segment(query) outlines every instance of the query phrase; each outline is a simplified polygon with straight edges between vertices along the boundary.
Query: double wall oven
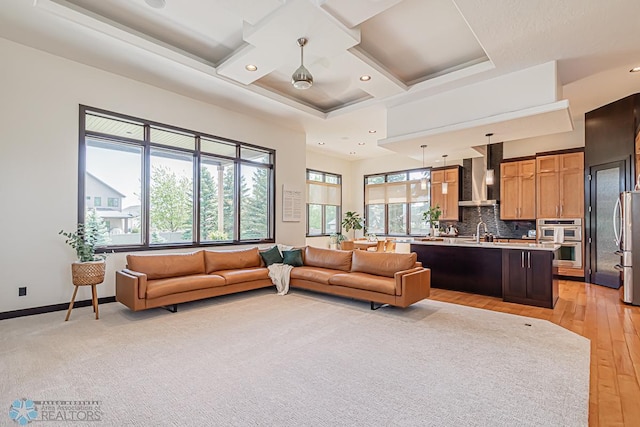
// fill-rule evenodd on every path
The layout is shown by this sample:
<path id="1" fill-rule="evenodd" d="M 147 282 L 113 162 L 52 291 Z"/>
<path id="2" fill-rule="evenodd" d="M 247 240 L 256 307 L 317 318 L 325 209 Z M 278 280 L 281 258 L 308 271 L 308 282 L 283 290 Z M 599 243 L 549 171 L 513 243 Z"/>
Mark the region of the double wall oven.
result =
<path id="1" fill-rule="evenodd" d="M 572 219 L 566 218 L 558 219 L 537 219 L 537 234 L 540 243 L 554 242 L 560 245 L 558 252 L 557 265 L 561 267 L 574 268 L 579 269 L 583 268 L 582 218 L 576 218 Z"/>

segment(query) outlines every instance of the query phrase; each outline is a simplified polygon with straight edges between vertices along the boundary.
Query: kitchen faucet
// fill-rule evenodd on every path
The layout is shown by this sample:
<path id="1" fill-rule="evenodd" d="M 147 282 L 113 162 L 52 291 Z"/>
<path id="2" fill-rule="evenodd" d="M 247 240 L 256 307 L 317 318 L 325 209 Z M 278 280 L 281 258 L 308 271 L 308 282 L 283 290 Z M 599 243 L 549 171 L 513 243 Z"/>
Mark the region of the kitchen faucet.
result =
<path id="1" fill-rule="evenodd" d="M 487 233 L 487 227 L 485 223 L 481 220 L 477 225 L 476 234 L 476 243 L 479 243 L 480 241 L 480 226 L 483 225 L 484 227 L 484 232 Z"/>

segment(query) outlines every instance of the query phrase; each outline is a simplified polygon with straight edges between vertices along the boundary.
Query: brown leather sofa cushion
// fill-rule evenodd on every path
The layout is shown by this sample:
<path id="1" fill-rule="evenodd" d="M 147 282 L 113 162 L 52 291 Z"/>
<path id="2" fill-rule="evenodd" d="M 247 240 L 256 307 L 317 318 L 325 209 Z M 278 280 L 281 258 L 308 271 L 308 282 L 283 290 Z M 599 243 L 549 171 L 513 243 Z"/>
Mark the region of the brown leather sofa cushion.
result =
<path id="1" fill-rule="evenodd" d="M 344 273 L 333 275 L 329 280 L 329 284 L 334 285 L 383 293 L 391 295 L 395 295 L 395 279 L 371 275 L 366 273 L 353 272 L 351 273 Z"/>
<path id="2" fill-rule="evenodd" d="M 304 266 L 318 267 L 339 270 L 347 272 L 351 270 L 352 256 L 352 251 L 332 250 L 307 246 L 305 250 L 304 259 Z"/>
<path id="3" fill-rule="evenodd" d="M 203 275 L 193 275 L 182 277 L 167 278 L 149 281 L 147 285 L 146 297 L 150 299 L 179 293 L 225 285 L 225 279 L 217 275 Z"/>
<path id="4" fill-rule="evenodd" d="M 261 258 L 257 247 L 251 249 L 228 251 L 204 251 L 206 269 L 206 273 L 222 270 L 229 270 L 256 267 L 261 266 Z"/>
<path id="5" fill-rule="evenodd" d="M 225 280 L 227 285 L 235 284 L 238 283 L 269 279 L 268 273 L 268 269 L 265 267 L 258 267 L 256 268 L 251 268 L 231 270 L 220 270 L 216 271 L 216 275 L 222 276 Z"/>
<path id="6" fill-rule="evenodd" d="M 290 275 L 291 280 L 298 279 L 306 280 L 323 284 L 329 285 L 329 279 L 336 274 L 343 273 L 343 270 L 337 270 L 314 267 L 306 266 L 298 267 L 292 269 Z"/>
<path id="7" fill-rule="evenodd" d="M 146 255 L 127 255 L 127 265 L 130 270 L 143 273 L 147 275 L 148 280 L 151 280 L 205 273 L 204 264 L 203 251 L 199 251 L 194 253 L 176 254 Z"/>
<path id="8" fill-rule="evenodd" d="M 417 257 L 417 253 L 381 253 L 355 250 L 353 253 L 353 258 L 351 271 L 367 273 L 380 276 L 393 277 L 396 272 L 401 271 L 408 270 L 414 267 Z"/>

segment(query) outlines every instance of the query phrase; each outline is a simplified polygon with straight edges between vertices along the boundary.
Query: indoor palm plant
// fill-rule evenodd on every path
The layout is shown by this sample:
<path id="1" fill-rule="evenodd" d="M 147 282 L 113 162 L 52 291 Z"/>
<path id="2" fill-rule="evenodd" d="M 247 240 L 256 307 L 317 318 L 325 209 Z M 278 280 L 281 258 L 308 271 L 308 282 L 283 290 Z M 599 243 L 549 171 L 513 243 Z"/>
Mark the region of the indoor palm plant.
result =
<path id="1" fill-rule="evenodd" d="M 351 211 L 345 212 L 345 216 L 341 224 L 347 233 L 353 229 L 353 237 L 355 240 L 355 230 L 361 230 L 363 227 L 363 220 L 358 213 Z"/>
<path id="2" fill-rule="evenodd" d="M 442 211 L 438 205 L 432 206 L 427 210 L 423 212 L 423 220 L 428 222 L 433 233 L 431 233 L 435 236 L 437 235 L 436 231 L 439 231 L 439 219 L 442 214 Z"/>
<path id="3" fill-rule="evenodd" d="M 96 245 L 100 237 L 100 231 L 98 226 L 94 223 L 88 224 L 79 223 L 75 232 L 66 232 L 62 230 L 58 233 L 68 238 L 65 242 L 75 250 L 79 260 L 72 264 L 72 279 L 74 285 L 89 285 L 101 283 L 104 279 L 105 271 L 105 255 L 96 255 L 95 251 Z"/>

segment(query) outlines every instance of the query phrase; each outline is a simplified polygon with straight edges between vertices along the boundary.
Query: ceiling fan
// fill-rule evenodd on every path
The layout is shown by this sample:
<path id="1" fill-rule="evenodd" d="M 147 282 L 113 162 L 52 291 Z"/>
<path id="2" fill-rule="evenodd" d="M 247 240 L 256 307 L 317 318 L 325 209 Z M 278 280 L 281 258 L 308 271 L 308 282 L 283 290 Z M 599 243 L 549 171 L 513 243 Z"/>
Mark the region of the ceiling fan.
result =
<path id="1" fill-rule="evenodd" d="M 300 48 L 301 60 L 301 64 L 299 68 L 293 73 L 292 78 L 292 85 L 297 89 L 304 90 L 310 88 L 313 84 L 313 78 L 311 74 L 304 65 L 303 60 L 303 51 L 304 47 L 307 43 L 308 39 L 302 37 L 296 40 Z"/>

